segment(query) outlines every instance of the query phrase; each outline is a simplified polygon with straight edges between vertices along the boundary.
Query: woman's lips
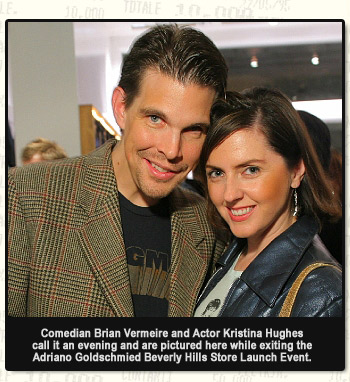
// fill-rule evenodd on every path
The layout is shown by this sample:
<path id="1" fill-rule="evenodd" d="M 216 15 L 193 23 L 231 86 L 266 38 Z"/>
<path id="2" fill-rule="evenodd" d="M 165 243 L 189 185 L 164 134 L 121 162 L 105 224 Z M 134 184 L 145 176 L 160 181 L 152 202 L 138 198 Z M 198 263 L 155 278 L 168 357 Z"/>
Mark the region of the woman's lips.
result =
<path id="1" fill-rule="evenodd" d="M 251 216 L 255 209 L 255 206 L 245 206 L 247 207 L 235 208 L 231 208 L 227 207 L 228 212 L 230 217 L 232 221 L 237 222 L 245 221 L 246 220 Z"/>

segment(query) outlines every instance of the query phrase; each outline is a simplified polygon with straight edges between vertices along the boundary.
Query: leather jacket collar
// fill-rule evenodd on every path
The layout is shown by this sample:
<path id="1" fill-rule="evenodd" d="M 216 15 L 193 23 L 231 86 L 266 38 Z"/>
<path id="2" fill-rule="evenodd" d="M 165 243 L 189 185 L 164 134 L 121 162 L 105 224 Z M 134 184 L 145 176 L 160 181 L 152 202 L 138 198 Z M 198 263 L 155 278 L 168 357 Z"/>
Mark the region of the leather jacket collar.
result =
<path id="1" fill-rule="evenodd" d="M 275 303 L 277 298 L 280 294 L 282 289 L 299 263 L 304 253 L 309 246 L 315 235 L 318 231 L 318 225 L 314 218 L 307 216 L 303 216 L 295 223 L 279 236 L 270 243 L 255 259 L 242 274 L 241 278 L 268 306 L 272 307 Z M 218 261 L 218 265 L 221 265 L 227 271 L 232 263 L 241 251 L 245 244 L 245 239 L 239 239 L 233 241 L 228 249 Z M 283 259 L 280 255 L 283 254 Z"/>

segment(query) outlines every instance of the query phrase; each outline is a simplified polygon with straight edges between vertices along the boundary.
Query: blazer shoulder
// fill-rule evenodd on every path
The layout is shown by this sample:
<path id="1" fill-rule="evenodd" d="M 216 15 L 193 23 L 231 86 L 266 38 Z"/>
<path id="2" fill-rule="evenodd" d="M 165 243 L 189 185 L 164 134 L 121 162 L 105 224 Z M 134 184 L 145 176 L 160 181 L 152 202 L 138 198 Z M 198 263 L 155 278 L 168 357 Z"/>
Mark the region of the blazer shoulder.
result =
<path id="1" fill-rule="evenodd" d="M 43 185 L 53 184 L 60 185 L 64 187 L 67 183 L 80 177 L 80 173 L 83 167 L 84 158 L 82 155 L 81 157 L 69 158 L 26 165 L 22 167 L 16 167 L 10 170 L 8 174 L 8 185 L 15 184 L 18 190 L 27 189 L 34 191 L 36 190 L 40 191 Z"/>

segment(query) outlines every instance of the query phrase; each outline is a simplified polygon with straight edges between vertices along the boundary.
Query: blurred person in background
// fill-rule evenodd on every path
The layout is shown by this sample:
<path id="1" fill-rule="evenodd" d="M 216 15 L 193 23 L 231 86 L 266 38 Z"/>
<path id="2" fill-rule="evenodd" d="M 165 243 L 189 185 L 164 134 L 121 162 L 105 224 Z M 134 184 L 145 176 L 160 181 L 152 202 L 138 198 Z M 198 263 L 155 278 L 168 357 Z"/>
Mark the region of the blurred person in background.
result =
<path id="1" fill-rule="evenodd" d="M 325 122 L 311 113 L 304 111 L 298 111 L 299 114 L 307 129 L 321 164 L 332 186 L 332 191 L 340 207 L 342 207 L 342 155 L 335 149 L 331 145 L 331 137 L 329 128 Z M 324 219 L 322 223 L 322 228 L 319 234 L 326 247 L 341 265 L 342 261 L 343 250 L 342 246 L 343 242 L 343 220 L 341 215 L 336 219 Z"/>
<path id="2" fill-rule="evenodd" d="M 7 119 L 6 132 L 6 154 L 5 152 L 6 158 L 6 163 L 8 168 L 14 167 L 16 166 L 15 153 L 14 141 L 11 130 L 10 124 L 8 120 Z"/>
<path id="3" fill-rule="evenodd" d="M 57 143 L 44 138 L 37 138 L 26 145 L 22 151 L 21 157 L 23 165 L 45 161 L 48 161 L 60 159 L 67 158 L 67 155 L 63 148 L 57 144 Z"/>
<path id="4" fill-rule="evenodd" d="M 326 220 L 323 222 L 322 229 L 320 233 L 320 236 L 326 246 L 341 265 L 343 263 L 342 255 L 344 254 L 343 247 L 344 235 L 345 233 L 343 229 L 343 218 L 341 217 L 336 220 Z M 342 154 L 337 150 L 331 147 L 331 157 L 329 169 L 329 177 L 332 185 L 332 189 L 335 197 L 340 207 L 343 205 L 342 200 L 342 181 L 343 177 L 342 172 Z"/>
<path id="5" fill-rule="evenodd" d="M 343 173 L 342 164 L 342 155 L 339 151 L 334 148 L 331 148 L 331 157 L 329 169 L 329 175 L 333 185 L 333 190 L 338 200 L 338 202 L 342 207 L 342 197 L 343 199 L 342 192 L 343 185 L 342 180 L 342 171 Z"/>

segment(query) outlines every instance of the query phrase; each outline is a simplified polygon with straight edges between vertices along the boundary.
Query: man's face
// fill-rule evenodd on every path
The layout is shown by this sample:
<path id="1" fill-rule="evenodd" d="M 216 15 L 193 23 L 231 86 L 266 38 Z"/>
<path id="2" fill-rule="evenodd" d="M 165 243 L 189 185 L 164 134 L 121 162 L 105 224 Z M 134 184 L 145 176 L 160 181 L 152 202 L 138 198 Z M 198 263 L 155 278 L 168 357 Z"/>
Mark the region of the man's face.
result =
<path id="1" fill-rule="evenodd" d="M 117 179 L 119 191 L 133 203 L 142 206 L 148 206 L 154 204 L 161 198 L 165 197 L 173 190 L 175 186 L 182 182 L 197 163 L 210 121 L 210 110 L 215 97 L 214 89 L 193 84 L 184 85 L 170 77 L 153 70 L 147 70 L 141 83 L 139 93 L 127 109 L 123 101 L 124 91 L 120 88 L 116 89 L 113 98 L 114 110 L 118 124 L 123 131 L 123 136 L 122 140 L 113 153 L 113 163 Z"/>

